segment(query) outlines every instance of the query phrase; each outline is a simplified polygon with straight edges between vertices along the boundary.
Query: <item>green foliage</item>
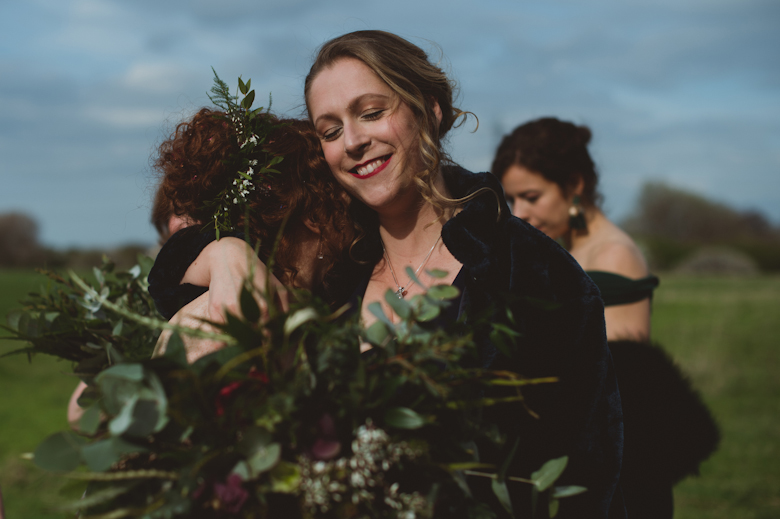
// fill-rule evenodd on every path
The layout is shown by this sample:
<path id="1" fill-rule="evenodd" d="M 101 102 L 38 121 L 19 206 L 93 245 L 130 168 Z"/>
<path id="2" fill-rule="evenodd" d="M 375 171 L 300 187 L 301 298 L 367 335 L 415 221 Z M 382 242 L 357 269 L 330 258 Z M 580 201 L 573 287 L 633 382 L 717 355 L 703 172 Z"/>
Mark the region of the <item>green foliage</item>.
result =
<path id="1" fill-rule="evenodd" d="M 87 290 L 51 271 L 42 271 L 51 282 L 39 292 L 29 294 L 22 302 L 21 308 L 8 313 L 8 326 L 3 326 L 16 340 L 26 342 L 26 346 L 6 354 L 46 354 L 77 363 L 75 373 L 86 379 L 95 375 L 105 367 L 121 358 L 134 359 L 146 358 L 150 355 L 159 332 L 128 319 L 122 314 L 108 308 L 107 303 L 138 316 L 158 316 L 148 289 L 147 275 L 153 263 L 150 257 L 138 256 L 139 264 L 127 271 L 118 271 L 106 257 L 102 266 L 92 271 L 98 285 L 92 290 Z"/>
<path id="2" fill-rule="evenodd" d="M 251 109 L 256 93 L 251 89 L 251 80 L 244 81 L 238 77 L 238 89 L 243 98 L 239 103 L 239 95 L 232 95 L 229 88 L 212 67 L 214 74 L 214 83 L 209 97 L 212 102 L 226 113 L 225 120 L 235 131 L 240 150 L 229 158 L 230 164 L 236 168 L 236 179 L 213 200 L 206 201 L 205 205 L 213 211 L 213 223 L 218 240 L 221 232 L 234 230 L 239 219 L 248 211 L 247 196 L 251 191 L 267 189 L 267 179 L 280 172 L 273 168 L 283 160 L 283 156 L 273 155 L 264 148 L 269 136 L 279 124 L 267 113 L 270 107 L 265 112 L 263 107 Z"/>
<path id="3" fill-rule="evenodd" d="M 86 378 L 92 398 L 81 424 L 88 438 L 69 432 L 56 433 L 43 442 L 34 453 L 35 464 L 49 470 L 73 472 L 78 466 L 86 468 L 71 475 L 90 481 L 86 498 L 71 505 L 87 516 L 111 513 L 129 517 L 209 517 L 229 510 L 236 518 L 281 513 L 278 494 L 291 495 L 285 506 L 300 507 L 305 516 L 355 516 L 392 517 L 405 510 L 429 517 L 433 502 L 453 496 L 470 499 L 459 484 L 458 464 L 479 462 L 470 446 L 475 440 L 503 442 L 503 435 L 485 436 L 485 428 L 471 408 L 505 401 L 474 397 L 504 379 L 520 399 L 520 384 L 547 383 L 551 380 L 525 380 L 511 373 L 462 368 L 463 362 L 477 354 L 468 329 L 461 323 L 447 333 L 429 323 L 457 292 L 434 288 L 409 300 L 398 299 L 389 291 L 386 300 L 403 318 L 395 323 L 378 307 L 372 308 L 379 320 L 367 333 L 355 318 L 341 318 L 305 292 L 298 293 L 288 312 L 269 304 L 266 320 L 261 321 L 255 297 L 273 300 L 272 294 L 241 294 L 241 305 L 247 318 L 230 315 L 217 334 L 233 345 L 187 365 L 181 340 L 175 335 L 163 357 L 128 356 L 126 334 L 146 326 L 167 326 L 149 315 L 133 314 L 130 301 L 111 292 L 118 281 L 143 288 L 140 268 L 126 276 L 107 269 L 95 272 L 96 286 L 90 287 L 74 275 L 72 283 L 59 279 L 60 289 L 53 299 L 48 291 L 23 310 L 29 322 L 57 323 L 57 317 L 46 319 L 55 306 L 69 300 L 77 311 L 69 320 L 101 321 L 93 316 L 103 311 L 104 328 L 101 363 L 88 354 L 83 360 L 81 340 L 94 341 L 95 331 L 70 333 L 68 344 L 57 343 L 61 328 L 33 328 L 22 316 L 15 320 L 14 333 L 36 340 L 29 348 L 77 361 L 81 371 L 87 359 L 102 370 Z M 505 474 L 518 442 L 511 453 L 499 471 L 498 495 L 507 503 L 508 485 L 523 484 Z M 360 354 L 361 337 L 373 345 L 371 353 Z M 356 467 L 366 467 L 355 480 Z"/>

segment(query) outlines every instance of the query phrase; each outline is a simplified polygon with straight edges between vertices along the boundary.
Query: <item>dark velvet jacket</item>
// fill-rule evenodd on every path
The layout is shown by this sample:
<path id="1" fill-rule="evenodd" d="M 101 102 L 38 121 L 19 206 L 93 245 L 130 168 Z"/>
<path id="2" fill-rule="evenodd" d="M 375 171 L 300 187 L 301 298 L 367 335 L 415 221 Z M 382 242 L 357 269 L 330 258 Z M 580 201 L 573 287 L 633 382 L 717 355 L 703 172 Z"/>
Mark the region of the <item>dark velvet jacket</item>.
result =
<path id="1" fill-rule="evenodd" d="M 520 404 L 504 405 L 485 409 L 486 418 L 500 424 L 507 436 L 520 436 L 520 448 L 508 474 L 527 478 L 547 460 L 567 455 L 570 463 L 557 484 L 585 485 L 587 493 L 561 500 L 559 518 L 626 517 L 619 482 L 623 439 L 621 403 L 605 333 L 603 306 L 597 287 L 563 248 L 538 230 L 504 210 L 503 191 L 497 179 L 488 173 L 475 174 L 458 167 L 446 167 L 443 171 L 448 190 L 453 198 L 461 198 L 482 188 L 489 189 L 464 205 L 461 211 L 444 225 L 441 239 L 454 257 L 463 264 L 461 275 L 465 280 L 458 316 L 466 319 L 492 308 L 499 321 L 507 306 L 512 307 L 515 329 L 522 334 L 508 357 L 489 341 L 488 330 L 476 330 L 475 336 L 480 346 L 482 365 L 487 368 L 513 371 L 527 377 L 559 377 L 559 382 L 524 389 L 527 406 L 540 417 L 534 419 Z M 357 257 L 368 262 L 361 274 L 363 283 L 382 254 L 378 233 L 370 233 L 355 250 Z M 520 483 L 509 483 L 519 517 L 530 517 L 530 487 Z M 483 451 L 480 459 L 500 463 L 507 453 Z M 491 498 L 488 488 L 478 494 L 483 498 Z M 493 510 L 501 508 L 494 502 Z"/>

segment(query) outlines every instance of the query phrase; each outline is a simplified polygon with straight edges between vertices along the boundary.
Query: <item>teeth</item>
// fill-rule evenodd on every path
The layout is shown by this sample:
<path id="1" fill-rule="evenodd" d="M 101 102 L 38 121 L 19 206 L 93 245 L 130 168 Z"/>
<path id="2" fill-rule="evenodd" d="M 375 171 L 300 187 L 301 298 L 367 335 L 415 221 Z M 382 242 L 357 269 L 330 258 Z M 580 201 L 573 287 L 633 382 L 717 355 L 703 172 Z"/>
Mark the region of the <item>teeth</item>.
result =
<path id="1" fill-rule="evenodd" d="M 384 162 L 385 158 L 381 157 L 357 169 L 356 171 L 358 175 L 363 176 L 367 175 L 371 173 Z"/>

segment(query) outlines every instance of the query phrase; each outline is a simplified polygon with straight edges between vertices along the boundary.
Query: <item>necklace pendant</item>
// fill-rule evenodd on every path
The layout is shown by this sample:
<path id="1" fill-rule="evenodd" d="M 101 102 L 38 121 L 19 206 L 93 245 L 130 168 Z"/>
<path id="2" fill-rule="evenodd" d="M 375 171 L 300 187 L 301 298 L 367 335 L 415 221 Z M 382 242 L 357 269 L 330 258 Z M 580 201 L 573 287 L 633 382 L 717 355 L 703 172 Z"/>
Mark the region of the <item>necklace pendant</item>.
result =
<path id="1" fill-rule="evenodd" d="M 399 299 L 403 299 L 404 298 L 406 293 L 404 287 L 398 287 L 398 288 L 395 293 L 395 294 Z"/>

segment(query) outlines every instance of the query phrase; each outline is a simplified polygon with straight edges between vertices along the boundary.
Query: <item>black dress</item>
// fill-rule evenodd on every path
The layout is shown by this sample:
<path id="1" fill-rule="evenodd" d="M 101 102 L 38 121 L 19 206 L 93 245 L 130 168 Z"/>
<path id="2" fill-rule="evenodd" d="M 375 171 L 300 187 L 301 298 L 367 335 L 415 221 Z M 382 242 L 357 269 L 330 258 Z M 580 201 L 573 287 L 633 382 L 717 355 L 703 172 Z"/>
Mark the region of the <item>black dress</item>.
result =
<path id="1" fill-rule="evenodd" d="M 680 369 L 659 345 L 641 341 L 622 340 L 609 342 L 623 405 L 624 429 L 623 463 L 620 478 L 628 517 L 654 519 L 673 517 L 673 486 L 687 475 L 698 474 L 699 465 L 716 450 L 720 437 L 718 427 L 706 406 Z M 659 281 L 656 275 L 634 280 L 610 272 L 588 271 L 587 273 L 600 289 L 605 306 L 628 304 L 650 298 Z"/>

